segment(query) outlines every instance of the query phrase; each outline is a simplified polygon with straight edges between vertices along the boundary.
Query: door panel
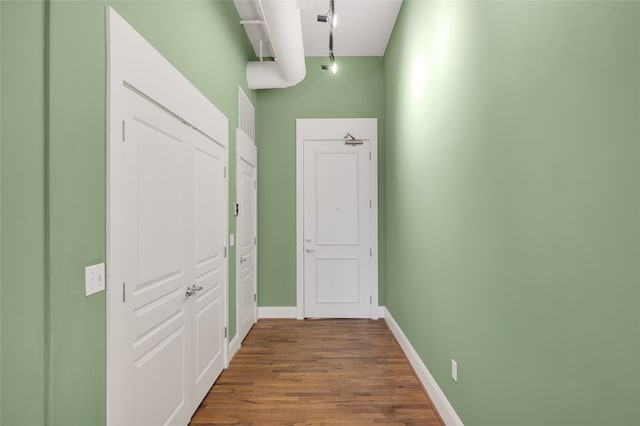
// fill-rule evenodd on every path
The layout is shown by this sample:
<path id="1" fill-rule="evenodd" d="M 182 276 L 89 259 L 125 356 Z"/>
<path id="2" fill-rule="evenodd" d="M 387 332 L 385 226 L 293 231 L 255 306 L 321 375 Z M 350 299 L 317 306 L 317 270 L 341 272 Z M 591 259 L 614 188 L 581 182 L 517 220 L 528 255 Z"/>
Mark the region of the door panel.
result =
<path id="1" fill-rule="evenodd" d="M 188 341 L 187 322 L 184 299 L 184 288 L 193 276 L 193 269 L 187 262 L 187 237 L 189 233 L 189 217 L 186 203 L 188 195 L 184 190 L 187 175 L 185 166 L 192 146 L 185 126 L 139 96 L 129 92 L 127 96 L 131 113 L 127 143 L 132 147 L 131 152 L 137 160 L 128 164 L 135 169 L 126 171 L 132 180 L 129 186 L 134 202 L 129 204 L 130 218 L 138 234 L 129 257 L 135 272 L 125 289 L 128 322 L 129 375 L 131 382 L 130 417 L 139 425 L 180 425 L 188 421 L 188 407 L 190 396 L 187 374 L 184 367 Z"/>
<path id="2" fill-rule="evenodd" d="M 239 230 L 238 253 L 239 261 L 238 294 L 239 298 L 238 303 L 239 335 L 242 340 L 255 322 L 255 304 L 254 300 L 255 286 L 254 242 L 255 234 L 254 228 L 256 211 L 254 186 L 255 178 L 255 167 L 242 159 L 239 165 L 240 169 L 240 195 L 239 199 L 241 208 L 238 218 Z"/>
<path id="3" fill-rule="evenodd" d="M 304 310 L 306 317 L 371 317 L 370 287 L 371 251 L 370 233 L 369 140 L 358 146 L 347 145 L 342 140 L 305 140 L 304 145 Z"/>
<path id="4" fill-rule="evenodd" d="M 256 276 L 256 247 L 257 183 L 256 159 L 257 155 L 255 144 L 241 131 L 237 130 L 237 198 L 239 205 L 239 213 L 236 219 L 237 245 L 237 308 L 238 338 L 242 341 L 256 321 L 256 303 L 255 298 L 257 285 Z"/>
<path id="5" fill-rule="evenodd" d="M 136 291 L 160 282 L 166 282 L 169 277 L 174 278 L 174 282 L 182 278 L 184 274 L 184 260 L 183 256 L 185 223 L 184 210 L 185 201 L 183 188 L 185 183 L 184 169 L 185 143 L 178 138 L 183 137 L 183 130 L 176 121 L 171 127 L 163 123 L 158 123 L 159 127 L 164 125 L 164 132 L 138 119 L 134 120 L 137 129 L 138 159 L 138 218 L 137 222 L 138 236 L 138 267 L 139 277 L 135 287 Z"/>
<path id="6" fill-rule="evenodd" d="M 315 267 L 316 271 L 316 304 L 331 303 L 350 303 L 357 304 L 359 300 L 359 259 L 355 258 L 343 258 L 341 259 L 317 259 Z"/>
<path id="7" fill-rule="evenodd" d="M 184 328 L 180 327 L 134 363 L 136 373 L 133 379 L 135 403 L 135 424 L 143 426 L 149 425 L 177 425 L 184 424 L 186 402 L 184 398 L 185 390 L 184 349 L 185 341 Z"/>
<path id="8" fill-rule="evenodd" d="M 359 242 L 359 200 L 358 163 L 359 152 L 337 152 L 329 153 L 317 152 L 315 157 L 316 161 L 315 170 L 316 198 L 315 207 L 316 229 L 315 233 L 318 245 L 331 246 L 344 245 L 357 246 Z"/>
<path id="9" fill-rule="evenodd" d="M 219 262 L 223 257 L 224 242 L 223 237 L 221 210 L 223 192 L 221 186 L 223 181 L 224 153 L 222 148 L 218 149 L 206 147 L 208 143 L 202 136 L 198 142 L 204 146 L 204 150 L 198 147 L 195 152 L 195 163 L 196 231 L 195 235 L 196 241 L 196 266 L 208 268 L 205 264 L 209 262 Z M 215 145 L 213 141 L 209 142 Z"/>
<path id="10" fill-rule="evenodd" d="M 223 281 L 225 277 L 224 270 L 226 263 L 224 252 L 226 241 L 223 225 L 223 215 L 226 214 L 224 197 L 226 152 L 223 146 L 199 133 L 194 132 L 193 137 L 195 148 L 194 186 L 195 236 L 195 284 L 203 289 L 191 296 L 193 305 L 191 354 L 192 358 L 191 372 L 193 391 L 191 413 L 195 411 L 224 367 L 225 362 L 224 349 L 225 336 L 223 332 L 225 320 Z"/>
<path id="11" fill-rule="evenodd" d="M 126 130 L 127 156 L 136 160 L 124 162 L 122 172 L 130 178 L 125 189 L 127 228 L 136 230 L 126 256 L 128 279 L 123 285 L 126 343 L 125 361 L 127 382 L 124 399 L 126 424 L 145 425 L 185 425 L 224 367 L 226 353 L 224 330 L 226 323 L 225 297 L 226 273 L 225 245 L 226 183 L 226 148 L 184 124 L 139 95 L 124 88 L 129 113 Z M 192 285 L 197 289 L 190 297 L 185 290 Z"/>

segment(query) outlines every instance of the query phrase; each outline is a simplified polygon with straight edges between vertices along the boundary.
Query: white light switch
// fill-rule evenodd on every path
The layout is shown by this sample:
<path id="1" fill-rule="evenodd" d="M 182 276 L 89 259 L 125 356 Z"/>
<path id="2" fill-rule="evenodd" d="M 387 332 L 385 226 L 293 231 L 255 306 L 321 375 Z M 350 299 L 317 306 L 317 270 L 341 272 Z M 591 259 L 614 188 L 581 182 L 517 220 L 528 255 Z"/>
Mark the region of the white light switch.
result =
<path id="1" fill-rule="evenodd" d="M 235 238 L 234 234 L 230 234 L 229 239 L 229 243 L 232 248 L 235 244 Z"/>
<path id="2" fill-rule="evenodd" d="M 458 380 L 457 361 L 456 363 L 455 359 L 451 359 L 451 370 L 452 378 L 456 384 Z"/>
<path id="3" fill-rule="evenodd" d="M 99 292 L 105 290 L 105 263 L 93 265 L 85 268 L 85 295 L 88 296 Z"/>

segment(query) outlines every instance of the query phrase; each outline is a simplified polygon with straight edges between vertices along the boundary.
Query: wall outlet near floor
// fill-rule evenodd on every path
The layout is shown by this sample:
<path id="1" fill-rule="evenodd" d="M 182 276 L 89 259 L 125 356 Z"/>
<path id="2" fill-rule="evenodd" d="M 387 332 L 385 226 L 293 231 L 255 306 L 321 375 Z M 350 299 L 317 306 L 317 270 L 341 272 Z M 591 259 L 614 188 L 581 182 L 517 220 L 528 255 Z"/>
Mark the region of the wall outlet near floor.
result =
<path id="1" fill-rule="evenodd" d="M 95 265 L 89 266 L 85 268 L 85 295 L 88 296 L 99 292 L 105 290 L 105 263 L 101 263 Z"/>
<path id="2" fill-rule="evenodd" d="M 451 372 L 452 378 L 457 384 L 458 380 L 457 367 L 457 363 L 455 359 L 452 358 L 451 361 Z"/>

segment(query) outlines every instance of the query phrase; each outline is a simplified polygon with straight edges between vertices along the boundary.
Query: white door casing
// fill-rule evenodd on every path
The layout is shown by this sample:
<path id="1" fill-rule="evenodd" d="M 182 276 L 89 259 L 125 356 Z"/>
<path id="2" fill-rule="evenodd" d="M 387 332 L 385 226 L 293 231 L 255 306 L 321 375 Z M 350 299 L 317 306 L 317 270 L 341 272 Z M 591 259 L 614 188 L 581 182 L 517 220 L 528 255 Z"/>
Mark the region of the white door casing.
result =
<path id="1" fill-rule="evenodd" d="M 377 119 L 298 119 L 297 124 L 297 304 L 297 317 L 341 317 L 378 318 L 377 236 Z M 355 145 L 345 143 L 345 136 L 348 132 L 364 143 Z"/>
<path id="2" fill-rule="evenodd" d="M 236 217 L 236 254 L 237 328 L 237 337 L 241 343 L 257 319 L 257 202 L 257 148 L 251 139 L 241 130 L 236 129 L 236 199 L 239 206 L 239 211 Z"/>
<path id="3" fill-rule="evenodd" d="M 214 106 L 111 8 L 107 7 L 108 72 L 107 199 L 107 425 L 185 424 L 226 363 L 227 344 L 223 328 L 226 324 L 228 275 L 226 252 L 228 197 L 225 170 L 227 164 L 228 122 L 225 116 Z M 187 298 L 185 288 L 193 285 L 203 288 Z"/>

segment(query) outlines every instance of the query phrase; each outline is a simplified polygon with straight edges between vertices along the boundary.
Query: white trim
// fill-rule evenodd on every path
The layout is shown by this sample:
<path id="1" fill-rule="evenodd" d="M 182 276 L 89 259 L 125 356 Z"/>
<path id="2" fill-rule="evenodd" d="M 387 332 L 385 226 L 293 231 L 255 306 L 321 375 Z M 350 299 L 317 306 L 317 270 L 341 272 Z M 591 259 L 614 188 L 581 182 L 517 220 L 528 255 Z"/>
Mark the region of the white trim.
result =
<path id="1" fill-rule="evenodd" d="M 389 311 L 385 308 L 384 318 L 391 331 L 401 347 L 422 384 L 423 385 L 441 417 L 447 426 L 464 426 L 463 423 L 429 371 Z"/>
<path id="2" fill-rule="evenodd" d="M 267 307 L 258 307 L 258 318 L 261 319 L 266 318 L 289 319 L 293 319 L 297 318 L 297 309 L 295 306 L 287 307 L 278 307 L 271 306 Z"/>
<path id="3" fill-rule="evenodd" d="M 227 350 L 227 358 L 229 364 L 241 346 L 241 342 L 236 333 L 236 335 L 229 343 Z"/>
<path id="4" fill-rule="evenodd" d="M 303 253 L 304 225 L 303 221 L 304 207 L 304 184 L 303 180 L 304 172 L 304 153 L 303 146 L 304 140 L 322 134 L 326 139 L 341 140 L 348 131 L 356 137 L 362 139 L 367 139 L 371 141 L 371 148 L 370 187 L 372 204 L 371 213 L 371 234 L 372 258 L 370 275 L 371 279 L 371 286 L 372 308 L 370 312 L 370 319 L 379 319 L 379 309 L 375 309 L 378 305 L 378 169 L 378 149 L 377 118 L 327 118 L 325 119 L 296 119 L 296 294 L 296 319 L 304 319 L 304 257 Z M 345 129 L 343 133 L 327 135 L 329 121 L 333 125 L 341 126 Z"/>

